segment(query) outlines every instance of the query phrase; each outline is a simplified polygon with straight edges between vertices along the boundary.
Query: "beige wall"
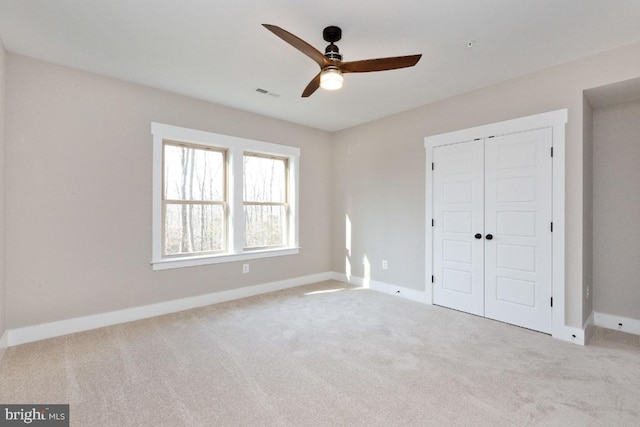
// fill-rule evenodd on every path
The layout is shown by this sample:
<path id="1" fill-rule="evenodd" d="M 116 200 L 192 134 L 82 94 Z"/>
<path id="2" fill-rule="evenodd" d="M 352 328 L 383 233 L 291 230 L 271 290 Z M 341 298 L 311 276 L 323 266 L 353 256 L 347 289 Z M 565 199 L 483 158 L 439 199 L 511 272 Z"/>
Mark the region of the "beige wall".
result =
<path id="1" fill-rule="evenodd" d="M 594 159 L 594 257 L 593 271 L 594 275 L 593 309 L 597 312 L 621 316 L 640 320 L 640 101 L 593 109 Z"/>
<path id="2" fill-rule="evenodd" d="M 580 327 L 588 309 L 583 299 L 588 284 L 589 236 L 589 183 L 584 180 L 590 154 L 583 149 L 583 90 L 640 76 L 640 43 L 448 99 L 332 134 L 11 54 L 7 55 L 6 122 L 6 248 L 6 328 L 15 328 L 328 271 L 345 271 L 345 259 L 348 255 L 354 276 L 365 276 L 362 258 L 368 258 L 371 279 L 424 291 L 425 163 L 423 140 L 425 136 L 568 107 L 566 178 L 566 313 L 568 325 Z M 151 121 L 159 122 L 301 147 L 301 252 L 298 256 L 252 261 L 251 273 L 243 276 L 237 263 L 153 272 L 149 264 L 151 239 Z M 346 254 L 345 217 L 351 221 L 351 254 Z M 389 270 L 381 270 L 381 259 L 389 260 Z"/>
<path id="3" fill-rule="evenodd" d="M 7 328 L 14 328 L 43 323 L 325 272 L 330 271 L 331 137 L 328 133 L 132 84 L 15 55 L 9 53 L 7 73 L 7 227 L 7 317 Z M 292 146 L 301 147 L 300 255 L 251 261 L 251 273 L 242 275 L 240 262 L 154 272 L 151 268 L 151 194 L 152 140 L 149 126 L 153 121 Z"/>
<path id="4" fill-rule="evenodd" d="M 365 275 L 361 257 L 366 256 L 371 265 L 370 279 L 418 290 L 425 290 L 424 256 L 425 214 L 425 157 L 423 138 L 427 136 L 563 108 L 569 108 L 566 149 L 566 321 L 569 326 L 581 327 L 583 323 L 584 264 L 583 251 L 589 249 L 589 244 L 584 242 L 583 147 L 583 90 L 589 88 L 640 76 L 640 43 L 531 74 L 517 79 L 441 101 L 337 133 L 334 137 L 333 169 L 334 175 L 334 222 L 336 226 L 332 264 L 334 270 L 345 272 L 345 216 L 349 216 L 352 226 L 352 274 L 361 277 Z M 389 270 L 381 270 L 381 259 L 389 260 Z"/>
<path id="5" fill-rule="evenodd" d="M 5 149 L 6 145 L 5 138 L 5 116 L 6 94 L 6 87 L 5 82 L 6 78 L 6 59 L 7 55 L 1 39 L 0 41 L 0 337 L 2 337 L 6 329 L 5 312 L 6 314 L 5 293 Z"/>

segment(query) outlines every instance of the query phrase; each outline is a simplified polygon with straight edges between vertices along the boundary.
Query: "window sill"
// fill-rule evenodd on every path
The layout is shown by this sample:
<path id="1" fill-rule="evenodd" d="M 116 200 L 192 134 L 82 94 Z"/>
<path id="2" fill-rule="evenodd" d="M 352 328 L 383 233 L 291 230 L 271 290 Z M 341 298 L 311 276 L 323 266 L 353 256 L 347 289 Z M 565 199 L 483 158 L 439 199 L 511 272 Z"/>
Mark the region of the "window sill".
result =
<path id="1" fill-rule="evenodd" d="M 173 258 L 169 258 L 157 260 L 151 262 L 153 270 L 163 270 L 222 263 L 235 262 L 249 260 L 282 256 L 295 255 L 299 253 L 299 247 L 289 247 L 285 248 L 271 249 L 250 251 L 238 254 L 226 254 Z"/>

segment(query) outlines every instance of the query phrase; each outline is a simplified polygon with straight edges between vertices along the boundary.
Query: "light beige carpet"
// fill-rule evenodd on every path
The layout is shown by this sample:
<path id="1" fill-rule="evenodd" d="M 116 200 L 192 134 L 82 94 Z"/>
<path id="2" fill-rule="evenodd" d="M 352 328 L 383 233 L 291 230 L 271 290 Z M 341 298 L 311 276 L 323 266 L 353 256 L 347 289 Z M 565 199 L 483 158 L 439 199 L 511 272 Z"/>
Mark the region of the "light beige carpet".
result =
<path id="1" fill-rule="evenodd" d="M 618 340 L 614 331 L 597 330 L 593 344 L 586 347 L 561 342 L 545 335 L 439 307 L 425 305 L 367 290 L 350 288 L 340 282 L 325 282 L 309 286 L 14 347 L 7 350 L 0 369 L 0 403 L 70 403 L 72 426 L 302 426 L 306 425 L 387 426 L 402 425 L 525 426 L 640 426 L 640 339 Z"/>

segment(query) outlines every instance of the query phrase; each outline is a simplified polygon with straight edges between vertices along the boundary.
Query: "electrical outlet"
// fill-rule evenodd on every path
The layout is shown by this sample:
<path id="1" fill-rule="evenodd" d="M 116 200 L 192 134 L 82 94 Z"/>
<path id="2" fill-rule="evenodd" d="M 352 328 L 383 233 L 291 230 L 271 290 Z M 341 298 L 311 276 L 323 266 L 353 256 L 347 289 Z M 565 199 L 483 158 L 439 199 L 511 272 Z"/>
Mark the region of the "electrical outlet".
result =
<path id="1" fill-rule="evenodd" d="M 388 261 L 386 260 L 382 260 L 382 269 L 387 270 L 388 268 Z"/>
<path id="2" fill-rule="evenodd" d="M 589 298 L 590 296 L 590 287 L 587 287 L 586 290 L 586 297 Z"/>
<path id="3" fill-rule="evenodd" d="M 249 273 L 249 264 L 243 264 L 242 269 L 243 274 Z"/>

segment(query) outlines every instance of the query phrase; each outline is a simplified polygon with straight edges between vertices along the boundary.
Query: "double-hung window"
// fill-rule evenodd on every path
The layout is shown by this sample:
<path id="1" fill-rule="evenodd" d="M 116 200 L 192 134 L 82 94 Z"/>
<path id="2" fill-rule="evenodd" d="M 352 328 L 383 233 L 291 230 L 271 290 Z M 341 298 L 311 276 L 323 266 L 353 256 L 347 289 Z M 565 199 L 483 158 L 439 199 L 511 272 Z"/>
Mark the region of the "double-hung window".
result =
<path id="1" fill-rule="evenodd" d="M 156 123 L 152 123 L 153 145 L 153 162 L 152 265 L 156 270 L 294 254 L 298 253 L 298 228 L 299 148 L 229 136 Z"/>
<path id="2" fill-rule="evenodd" d="M 253 153 L 245 153 L 243 158 L 244 168 L 243 183 L 245 227 L 245 249 L 257 249 L 286 246 L 288 233 L 288 158 L 276 157 Z"/>
<path id="3" fill-rule="evenodd" d="M 226 197 L 226 151 L 218 148 L 182 143 L 174 141 L 163 141 L 163 179 L 162 222 L 163 256 L 167 257 L 199 254 L 220 253 L 226 251 L 227 220 L 226 215 L 227 206 Z"/>

